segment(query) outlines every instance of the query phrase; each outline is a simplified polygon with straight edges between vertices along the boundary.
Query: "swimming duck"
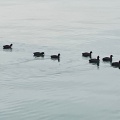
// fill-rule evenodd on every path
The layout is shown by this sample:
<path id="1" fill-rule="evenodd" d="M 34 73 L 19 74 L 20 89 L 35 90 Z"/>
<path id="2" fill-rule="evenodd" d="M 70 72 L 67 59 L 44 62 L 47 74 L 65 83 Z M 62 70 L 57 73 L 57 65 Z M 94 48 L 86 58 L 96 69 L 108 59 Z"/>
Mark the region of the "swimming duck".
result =
<path id="1" fill-rule="evenodd" d="M 35 57 L 44 57 L 44 52 L 35 52 L 33 53 Z"/>
<path id="2" fill-rule="evenodd" d="M 90 59 L 89 62 L 92 63 L 99 63 L 100 59 L 99 61 L 99 57 L 98 55 L 96 60 L 94 57 L 94 59 Z"/>
<path id="3" fill-rule="evenodd" d="M 118 62 L 113 62 L 111 65 L 114 67 L 119 67 L 120 69 L 120 61 Z"/>
<path id="4" fill-rule="evenodd" d="M 82 53 L 82 56 L 85 57 L 90 57 L 91 58 L 92 51 L 89 52 L 91 53 L 86 52 Z"/>
<path id="5" fill-rule="evenodd" d="M 3 49 L 11 49 L 13 44 L 9 44 L 11 45 L 5 45 L 4 44 Z"/>
<path id="6" fill-rule="evenodd" d="M 52 58 L 55 59 L 59 59 L 60 57 L 60 53 L 57 55 L 51 55 L 51 60 Z"/>
<path id="7" fill-rule="evenodd" d="M 110 57 L 105 57 L 101 60 L 108 62 L 112 62 L 112 59 L 113 55 L 110 55 Z"/>

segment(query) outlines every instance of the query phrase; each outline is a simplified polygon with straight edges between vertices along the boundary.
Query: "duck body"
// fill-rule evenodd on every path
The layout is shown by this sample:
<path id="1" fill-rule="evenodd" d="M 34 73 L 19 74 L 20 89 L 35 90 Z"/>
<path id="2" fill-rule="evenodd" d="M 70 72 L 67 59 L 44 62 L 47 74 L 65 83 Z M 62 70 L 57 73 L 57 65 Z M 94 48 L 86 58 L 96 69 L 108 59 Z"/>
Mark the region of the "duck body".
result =
<path id="1" fill-rule="evenodd" d="M 99 57 L 98 55 L 96 60 L 95 58 L 89 60 L 89 63 L 99 63 L 100 62 Z"/>
<path id="2" fill-rule="evenodd" d="M 11 45 L 5 45 L 4 44 L 3 49 L 12 49 L 12 45 L 14 44 L 9 44 Z"/>
<path id="3" fill-rule="evenodd" d="M 44 57 L 44 52 L 35 52 L 33 53 L 35 57 Z"/>
<path id="4" fill-rule="evenodd" d="M 112 59 L 113 55 L 110 55 L 110 57 L 104 57 L 102 60 L 105 62 L 112 62 Z"/>
<path id="5" fill-rule="evenodd" d="M 91 53 L 86 52 L 82 53 L 82 56 L 85 57 L 90 57 L 91 58 L 92 51 L 89 52 Z"/>
<path id="6" fill-rule="evenodd" d="M 60 58 L 60 54 L 56 55 L 51 55 L 51 59 L 59 59 Z"/>
<path id="7" fill-rule="evenodd" d="M 118 62 L 113 62 L 111 65 L 114 67 L 119 67 L 120 69 L 120 61 Z"/>

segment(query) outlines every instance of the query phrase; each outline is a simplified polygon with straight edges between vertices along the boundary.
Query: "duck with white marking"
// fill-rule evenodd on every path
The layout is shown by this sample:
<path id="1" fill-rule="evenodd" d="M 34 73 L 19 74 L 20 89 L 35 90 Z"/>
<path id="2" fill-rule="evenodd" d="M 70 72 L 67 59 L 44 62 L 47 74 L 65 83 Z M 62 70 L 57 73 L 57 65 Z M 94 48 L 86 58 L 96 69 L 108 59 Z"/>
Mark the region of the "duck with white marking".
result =
<path id="1" fill-rule="evenodd" d="M 5 45 L 4 44 L 3 49 L 12 49 L 12 45 L 14 44 L 9 44 L 11 45 Z"/>

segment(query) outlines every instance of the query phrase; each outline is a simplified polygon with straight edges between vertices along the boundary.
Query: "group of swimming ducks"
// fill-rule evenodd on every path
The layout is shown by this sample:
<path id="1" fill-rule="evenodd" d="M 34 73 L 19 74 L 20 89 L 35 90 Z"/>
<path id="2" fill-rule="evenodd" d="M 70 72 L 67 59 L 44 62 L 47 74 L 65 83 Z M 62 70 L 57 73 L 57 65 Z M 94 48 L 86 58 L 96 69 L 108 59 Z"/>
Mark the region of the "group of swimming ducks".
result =
<path id="1" fill-rule="evenodd" d="M 82 56 L 85 57 L 90 57 L 89 63 L 93 63 L 98 65 L 99 66 L 100 59 L 99 58 L 101 57 L 97 56 L 97 58 L 91 58 L 92 52 L 91 50 L 90 52 L 86 52 L 82 53 Z M 110 62 L 111 64 L 111 66 L 120 68 L 120 61 L 118 62 L 112 62 L 112 59 L 113 55 L 110 55 L 110 57 L 105 57 L 101 59 L 105 62 Z"/>
<path id="2" fill-rule="evenodd" d="M 99 58 L 101 57 L 97 56 L 97 58 L 91 58 L 92 54 L 92 51 L 88 52 L 86 52 L 82 53 L 82 56 L 85 57 L 89 57 L 90 58 L 89 63 L 93 63 L 98 65 L 99 67 L 100 59 Z M 105 62 L 110 62 L 113 67 L 117 67 L 120 68 L 120 61 L 118 62 L 112 62 L 112 59 L 113 55 L 110 55 L 110 57 L 104 57 L 102 60 Z M 35 52 L 32 54 L 36 57 L 44 57 L 45 53 L 43 52 Z M 57 59 L 59 62 L 60 58 L 60 53 L 57 55 L 51 55 L 51 59 Z M 12 45 L 14 44 L 9 44 L 11 45 L 5 45 L 4 44 L 3 49 L 12 49 Z"/>
<path id="3" fill-rule="evenodd" d="M 35 52 L 33 53 L 34 57 L 44 57 L 45 53 L 43 52 Z M 51 59 L 56 60 L 56 58 L 59 62 L 60 60 L 60 53 L 57 55 L 51 55 Z M 5 45 L 4 44 L 3 49 L 12 49 L 13 44 L 9 44 L 11 45 Z"/>

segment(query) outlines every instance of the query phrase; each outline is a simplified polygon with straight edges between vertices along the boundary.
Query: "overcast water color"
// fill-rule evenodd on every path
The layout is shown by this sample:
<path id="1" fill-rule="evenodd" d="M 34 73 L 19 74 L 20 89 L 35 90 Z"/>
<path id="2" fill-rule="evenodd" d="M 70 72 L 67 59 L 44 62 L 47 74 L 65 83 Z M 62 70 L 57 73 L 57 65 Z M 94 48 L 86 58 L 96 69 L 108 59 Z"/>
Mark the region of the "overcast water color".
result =
<path id="1" fill-rule="evenodd" d="M 0 73 L 0 120 L 120 120 L 120 69 L 111 67 L 110 63 L 106 63 L 102 62 L 102 58 L 105 56 L 113 55 L 113 61 L 120 61 L 120 0 L 0 0 Z M 92 56 L 95 59 L 99 54 L 100 58 L 100 65 L 98 66 L 89 63 L 89 58 L 82 58 L 82 52 L 93 51 Z M 33 53 L 38 51 L 45 52 L 45 57 L 35 58 L 33 57 Z M 3 50 L 3 45 L 13 43 L 13 50 Z M 61 53 L 60 60 L 51 60 L 50 55 Z"/>

